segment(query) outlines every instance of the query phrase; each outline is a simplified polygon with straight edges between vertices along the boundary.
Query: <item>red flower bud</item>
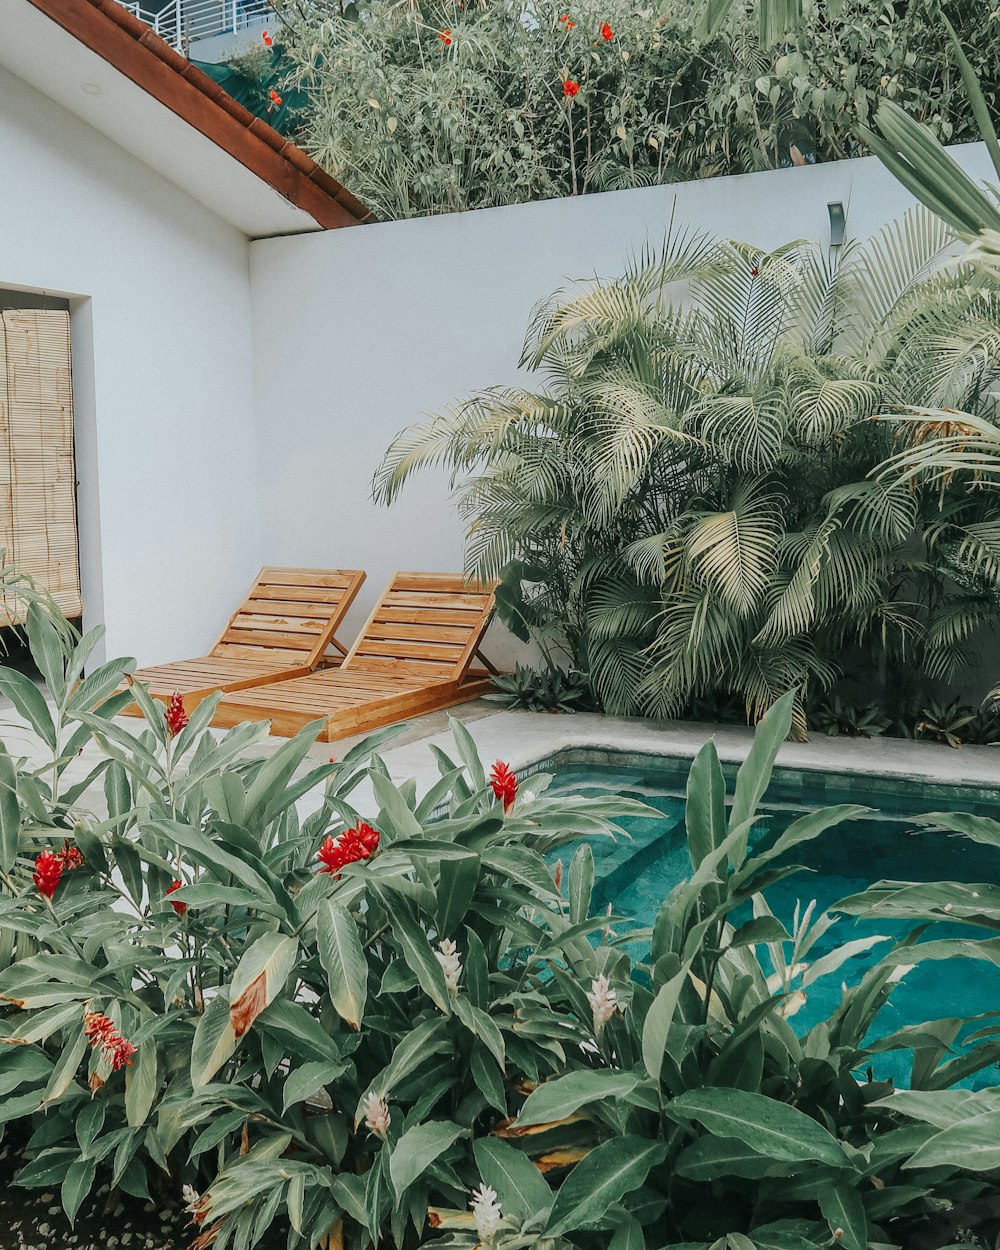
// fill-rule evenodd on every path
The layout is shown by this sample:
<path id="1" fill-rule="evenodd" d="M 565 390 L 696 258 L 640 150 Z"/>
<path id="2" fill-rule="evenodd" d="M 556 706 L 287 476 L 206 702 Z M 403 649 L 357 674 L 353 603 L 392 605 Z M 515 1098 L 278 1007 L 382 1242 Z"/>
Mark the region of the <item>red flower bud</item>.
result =
<path id="1" fill-rule="evenodd" d="M 335 841 L 331 834 L 323 842 L 315 856 L 324 864 L 318 871 L 330 874 L 339 879 L 343 867 L 350 863 L 369 859 L 378 849 L 380 838 L 379 832 L 362 820 L 357 826 L 345 830 Z"/>
<path id="2" fill-rule="evenodd" d="M 609 23 L 605 21 L 600 28 L 600 36 L 606 41 L 611 41 L 614 37 L 614 32 Z"/>
<path id="3" fill-rule="evenodd" d="M 185 727 L 188 723 L 188 718 L 181 695 L 176 693 L 172 696 L 165 713 L 165 719 L 171 738 L 176 737 Z"/>
<path id="4" fill-rule="evenodd" d="M 34 884 L 42 896 L 49 899 L 53 897 L 60 881 L 65 867 L 63 860 L 57 855 L 48 850 L 44 850 L 36 857 L 33 878 Z"/>
<path id="5" fill-rule="evenodd" d="M 490 783 L 496 799 L 502 801 L 506 812 L 513 805 L 518 791 L 518 784 L 516 776 L 506 763 L 498 760 L 494 765 L 490 775 Z"/>
<path id="6" fill-rule="evenodd" d="M 571 98 L 576 96 L 580 88 L 579 82 L 574 80 L 565 80 L 563 83 L 563 93 L 565 97 Z"/>
<path id="7" fill-rule="evenodd" d="M 452 33 L 450 29 L 443 29 L 438 32 L 438 37 L 439 39 L 445 47 L 451 46 L 452 42 Z"/>
<path id="8" fill-rule="evenodd" d="M 68 870 L 74 870 L 84 865 L 84 857 L 78 848 L 72 846 L 68 838 L 64 842 L 63 848 L 57 853 L 57 857 L 61 860 L 64 868 Z"/>
<path id="9" fill-rule="evenodd" d="M 170 901 L 170 905 L 178 915 L 183 915 L 187 909 L 187 905 L 184 901 L 179 900 L 175 901 Z M 184 882 L 178 879 L 173 881 L 166 891 L 166 897 L 183 887 Z"/>
<path id="10" fill-rule="evenodd" d="M 84 1034 L 93 1049 L 100 1049 L 114 1072 L 131 1065 L 131 1058 L 137 1051 L 137 1047 L 120 1035 L 113 1021 L 105 1015 L 85 1009 L 84 1020 Z"/>
<path id="11" fill-rule="evenodd" d="M 262 34 L 262 40 L 265 46 L 270 48 L 273 44 L 273 39 L 269 32 L 266 29 Z"/>
<path id="12" fill-rule="evenodd" d="M 272 103 L 276 107 L 280 107 L 283 102 L 282 98 L 278 92 L 273 89 L 269 91 L 269 97 Z"/>

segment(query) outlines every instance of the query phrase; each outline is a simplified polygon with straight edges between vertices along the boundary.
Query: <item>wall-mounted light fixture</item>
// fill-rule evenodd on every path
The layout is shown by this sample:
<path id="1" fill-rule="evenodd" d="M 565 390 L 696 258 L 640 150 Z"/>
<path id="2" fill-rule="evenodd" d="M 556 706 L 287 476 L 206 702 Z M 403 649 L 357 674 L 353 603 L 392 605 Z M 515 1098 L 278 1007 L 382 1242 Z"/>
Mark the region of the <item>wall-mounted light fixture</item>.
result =
<path id="1" fill-rule="evenodd" d="M 842 202 L 831 202 L 827 204 L 830 224 L 830 247 L 836 247 L 842 246 L 845 240 L 846 230 L 846 212 Z"/>

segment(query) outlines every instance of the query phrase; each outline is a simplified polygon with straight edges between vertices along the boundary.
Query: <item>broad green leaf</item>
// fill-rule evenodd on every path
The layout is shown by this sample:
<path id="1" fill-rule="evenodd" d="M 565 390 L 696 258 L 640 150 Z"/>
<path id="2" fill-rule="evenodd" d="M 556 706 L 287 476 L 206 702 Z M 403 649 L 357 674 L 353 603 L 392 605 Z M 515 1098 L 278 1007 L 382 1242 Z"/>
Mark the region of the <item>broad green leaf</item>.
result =
<path id="1" fill-rule="evenodd" d="M 438 933 L 443 937 L 451 937 L 463 922 L 477 888 L 480 872 L 480 859 L 478 855 L 470 854 L 458 859 L 443 859 L 440 863 L 436 905 L 436 920 Z"/>
<path id="2" fill-rule="evenodd" d="M 685 820 L 689 854 L 693 869 L 697 869 L 704 857 L 721 843 L 726 834 L 725 783 L 715 744 L 707 741 L 697 754 L 689 772 L 686 791 Z"/>
<path id="3" fill-rule="evenodd" d="M 0 870 L 8 874 L 13 867 L 19 850 L 20 828 L 20 806 L 17 794 L 17 779 L 13 763 L 5 747 L 0 742 Z"/>
<path id="4" fill-rule="evenodd" d="M 903 1163 L 904 1168 L 956 1167 L 973 1172 L 985 1172 L 1000 1168 L 1000 1111 L 988 1111 L 951 1126 L 936 1134 L 915 1152 L 909 1160 Z"/>
<path id="5" fill-rule="evenodd" d="M 326 899 L 320 903 L 317 913 L 317 931 L 319 958 L 326 973 L 332 1003 L 338 1013 L 353 1029 L 358 1030 L 364 1013 L 367 995 L 368 966 L 356 924 L 349 912 L 332 900 Z"/>
<path id="6" fill-rule="evenodd" d="M 611 1205 L 643 1184 L 651 1168 L 666 1159 L 666 1148 L 663 1143 L 626 1135 L 602 1143 L 575 1165 L 560 1187 L 544 1230 L 546 1236 L 556 1237 L 600 1219 Z"/>
<path id="7" fill-rule="evenodd" d="M 769 784 L 776 756 L 790 729 L 796 692 L 790 691 L 774 703 L 757 725 L 750 750 L 737 775 L 729 822 L 730 833 L 755 816 L 760 802 Z M 743 850 L 739 850 L 731 856 L 731 863 L 737 867 L 743 858 Z"/>
<path id="8" fill-rule="evenodd" d="M 580 1070 L 541 1084 L 529 1095 L 517 1117 L 516 1123 L 519 1128 L 563 1119 L 585 1105 L 605 1098 L 625 1099 L 639 1082 L 640 1074 L 636 1072 L 619 1072 L 608 1070 Z"/>
<path id="9" fill-rule="evenodd" d="M 588 843 L 583 843 L 574 854 L 570 864 L 567 876 L 567 889 L 571 922 L 578 925 L 588 918 L 595 877 L 595 869 L 593 851 Z"/>
<path id="10" fill-rule="evenodd" d="M 687 1091 L 669 1102 L 665 1109 L 668 1116 L 678 1122 L 697 1120 L 712 1134 L 740 1140 L 775 1159 L 792 1161 L 811 1159 L 837 1166 L 846 1166 L 847 1158 L 841 1145 L 823 1126 L 797 1109 L 757 1093 L 721 1087 Z"/>
<path id="11" fill-rule="evenodd" d="M 42 740 L 54 751 L 57 745 L 55 728 L 50 711 L 43 695 L 36 685 L 26 675 L 6 666 L 0 666 L 0 693 L 10 699 L 16 709 L 29 723 Z"/>
<path id="12" fill-rule="evenodd" d="M 846 1180 L 838 1184 L 832 1183 L 820 1185 L 817 1191 L 819 1205 L 837 1245 L 845 1250 L 868 1250 L 869 1244 L 868 1223 L 860 1192 Z"/>
<path id="13" fill-rule="evenodd" d="M 796 1165 L 787 1161 L 779 1162 L 754 1150 L 744 1142 L 736 1139 L 707 1135 L 698 1138 L 680 1153 L 675 1166 L 676 1174 L 700 1183 L 707 1183 L 729 1177 L 760 1179 L 767 1176 L 786 1176 Z M 812 1166 L 812 1161 L 803 1161 L 800 1166 Z"/>
<path id="14" fill-rule="evenodd" d="M 137 1055 L 132 1065 L 127 1068 L 125 1078 L 125 1107 L 127 1123 L 132 1127 L 139 1127 L 147 1120 L 157 1091 L 158 1075 L 157 1048 L 153 1037 L 149 1037 L 139 1045 Z"/>
<path id="15" fill-rule="evenodd" d="M 372 786 L 384 817 L 383 824 L 387 825 L 386 832 L 390 832 L 394 838 L 413 837 L 420 838 L 423 834 L 423 828 L 399 790 L 388 777 L 378 772 L 372 772 L 370 778 Z"/>
<path id="16" fill-rule="evenodd" d="M 473 1146 L 477 1169 L 482 1181 L 496 1190 L 503 1213 L 523 1220 L 545 1211 L 551 1202 L 553 1194 L 543 1176 L 525 1154 L 507 1142 L 494 1137 L 478 1138 Z"/>
<path id="17" fill-rule="evenodd" d="M 290 1106 L 305 1101 L 321 1088 L 342 1074 L 346 1066 L 343 1062 L 329 1061 L 310 1061 L 295 1069 L 286 1079 L 282 1089 L 283 1111 L 287 1112 Z"/>
<path id="18" fill-rule="evenodd" d="M 251 1027 L 255 1019 L 281 992 L 294 965 L 298 950 L 298 941 L 296 937 L 275 933 L 267 933 L 255 941 L 244 953 L 235 971 L 230 989 L 230 1021 L 237 1041 Z"/>
<path id="19" fill-rule="evenodd" d="M 391 931 L 401 947 L 405 961 L 417 977 L 422 989 L 446 1015 L 451 1015 L 451 1004 L 443 973 L 426 934 L 416 921 L 400 908 L 391 918 Z"/>
<path id="20" fill-rule="evenodd" d="M 229 1002 L 221 994 L 210 1000 L 196 1027 L 192 1046 L 191 1065 L 191 1081 L 193 1088 L 197 1090 L 208 1083 L 235 1051 L 237 1040 L 230 1018 Z"/>
<path id="21" fill-rule="evenodd" d="M 433 1162 L 461 1137 L 467 1135 L 468 1130 L 454 1123 L 444 1120 L 436 1120 L 407 1129 L 392 1148 L 389 1164 L 389 1175 L 395 1193 L 398 1199 L 411 1184 L 422 1176 Z"/>
<path id="22" fill-rule="evenodd" d="M 65 664 L 63 648 L 58 632 L 51 618 L 38 602 L 32 602 L 28 608 L 25 625 L 31 655 L 43 678 L 47 687 L 57 706 L 62 706 L 65 694 Z"/>
<path id="23" fill-rule="evenodd" d="M 634 1216 L 627 1214 L 623 1214 L 608 1245 L 608 1250 L 646 1250 L 646 1243 L 642 1228 Z"/>
<path id="24" fill-rule="evenodd" d="M 76 1159 L 68 1166 L 61 1188 L 61 1197 L 62 1205 L 71 1226 L 75 1224 L 75 1219 L 81 1205 L 91 1190 L 96 1174 L 96 1161 L 92 1159 Z"/>
<path id="25" fill-rule="evenodd" d="M 650 1077 L 655 1081 L 659 1080 L 668 1035 L 677 1007 L 680 995 L 688 979 L 688 967 L 687 964 L 660 988 L 644 1020 L 641 1044 L 643 1063 Z"/>

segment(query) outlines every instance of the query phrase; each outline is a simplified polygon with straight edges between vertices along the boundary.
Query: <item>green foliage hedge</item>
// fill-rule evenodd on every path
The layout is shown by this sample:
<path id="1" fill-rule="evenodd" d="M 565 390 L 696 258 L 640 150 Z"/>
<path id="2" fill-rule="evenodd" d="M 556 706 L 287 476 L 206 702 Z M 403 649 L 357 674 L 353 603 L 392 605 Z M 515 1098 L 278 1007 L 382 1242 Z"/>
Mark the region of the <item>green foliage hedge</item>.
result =
<path id="1" fill-rule="evenodd" d="M 281 90 L 302 89 L 308 104 L 296 121 L 296 137 L 381 218 L 399 218 L 830 160 L 865 153 L 855 129 L 869 122 L 881 100 L 894 100 L 947 143 L 978 138 L 937 0 L 848 0 L 840 6 L 818 4 L 805 25 L 774 46 L 760 47 L 751 8 L 741 8 L 719 36 L 703 38 L 701 0 L 681 0 L 666 9 L 611 0 L 579 0 L 566 4 L 452 2 L 408 4 L 379 0 L 348 4 L 327 0 L 305 6 L 284 0 L 277 33 L 281 49 L 264 65 L 247 59 L 241 67 L 272 82 L 276 65 L 287 70 Z M 979 6 L 958 4 L 951 16 L 965 34 L 988 99 L 995 102 L 1000 60 L 1000 16 Z M 577 95 L 564 95 L 566 81 L 580 85 Z M 262 87 L 260 107 L 274 109 Z"/>

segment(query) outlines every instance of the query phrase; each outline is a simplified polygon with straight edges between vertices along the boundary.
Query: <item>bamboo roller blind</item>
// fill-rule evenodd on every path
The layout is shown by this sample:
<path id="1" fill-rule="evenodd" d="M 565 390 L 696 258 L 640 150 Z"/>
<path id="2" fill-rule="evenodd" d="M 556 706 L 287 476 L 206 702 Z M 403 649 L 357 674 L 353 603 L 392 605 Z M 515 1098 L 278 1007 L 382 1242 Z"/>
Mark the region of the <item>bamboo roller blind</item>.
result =
<path id="1" fill-rule="evenodd" d="M 28 574 L 50 592 L 68 618 L 79 616 L 82 610 L 79 574 L 69 316 L 67 310 L 0 310 L 0 548 L 18 572 Z"/>

